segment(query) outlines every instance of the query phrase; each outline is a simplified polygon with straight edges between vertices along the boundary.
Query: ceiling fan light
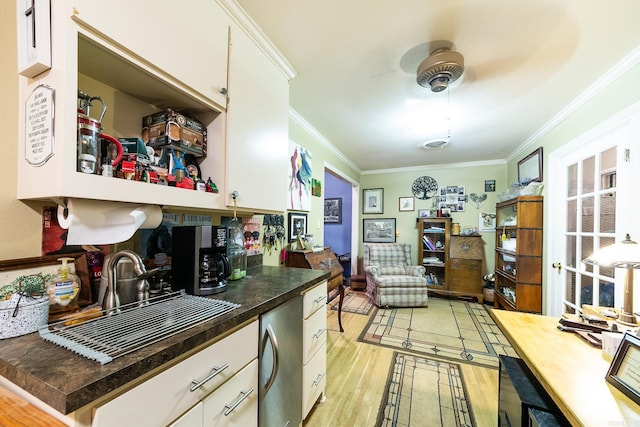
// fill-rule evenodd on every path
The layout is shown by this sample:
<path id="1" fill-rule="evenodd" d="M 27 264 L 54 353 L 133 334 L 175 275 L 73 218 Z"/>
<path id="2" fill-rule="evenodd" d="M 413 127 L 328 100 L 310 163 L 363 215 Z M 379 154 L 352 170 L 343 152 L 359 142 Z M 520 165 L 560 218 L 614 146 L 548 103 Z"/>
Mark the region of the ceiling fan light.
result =
<path id="1" fill-rule="evenodd" d="M 433 92 L 440 92 L 446 90 L 448 86 L 450 79 L 450 75 L 446 73 L 442 73 L 434 76 L 428 80 L 429 86 Z"/>
<path id="2" fill-rule="evenodd" d="M 437 140 L 432 140 L 424 143 L 423 146 L 424 149 L 429 150 L 441 149 L 448 145 L 450 141 L 446 140 L 443 140 L 439 139 Z"/>
<path id="3" fill-rule="evenodd" d="M 418 66 L 416 80 L 419 85 L 430 89 L 434 92 L 440 92 L 447 88 L 448 84 L 457 80 L 462 74 L 464 70 L 464 58 L 460 53 L 454 52 L 447 48 L 441 48 L 436 50 Z"/>

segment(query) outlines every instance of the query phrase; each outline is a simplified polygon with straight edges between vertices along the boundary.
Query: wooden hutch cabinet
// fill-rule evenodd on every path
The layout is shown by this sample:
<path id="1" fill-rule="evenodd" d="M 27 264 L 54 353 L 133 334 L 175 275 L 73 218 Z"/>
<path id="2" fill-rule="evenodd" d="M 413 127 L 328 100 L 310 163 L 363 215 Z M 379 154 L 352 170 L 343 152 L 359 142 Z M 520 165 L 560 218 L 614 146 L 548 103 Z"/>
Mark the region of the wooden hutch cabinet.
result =
<path id="1" fill-rule="evenodd" d="M 419 238 L 418 262 L 425 266 L 427 285 L 430 291 L 450 296 L 473 296 L 482 302 L 482 284 L 483 244 L 481 236 L 451 236 L 451 218 L 420 218 L 418 222 Z"/>
<path id="2" fill-rule="evenodd" d="M 513 199 L 496 204 L 496 229 L 495 272 L 494 307 L 499 308 L 536 313 L 542 313 L 542 252 L 543 222 L 543 196 L 520 196 Z"/>
<path id="3" fill-rule="evenodd" d="M 476 297 L 479 303 L 483 301 L 482 286 L 483 263 L 484 257 L 484 242 L 481 236 L 451 236 L 450 239 L 448 268 L 448 282 L 451 295 L 470 296 Z"/>

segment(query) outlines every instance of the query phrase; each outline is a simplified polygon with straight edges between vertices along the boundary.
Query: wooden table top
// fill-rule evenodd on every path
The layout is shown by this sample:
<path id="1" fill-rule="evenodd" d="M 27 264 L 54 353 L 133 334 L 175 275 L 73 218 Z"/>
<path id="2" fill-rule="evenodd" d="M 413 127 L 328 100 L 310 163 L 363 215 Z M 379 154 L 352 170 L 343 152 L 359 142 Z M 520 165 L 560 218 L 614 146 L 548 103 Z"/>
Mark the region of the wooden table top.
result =
<path id="1" fill-rule="evenodd" d="M 606 426 L 623 426 L 640 425 L 640 406 L 604 380 L 612 359 L 604 355 L 601 349 L 591 346 L 575 334 L 558 330 L 558 318 L 525 313 L 493 309 L 491 315 L 514 348 L 561 410 L 572 425 L 601 427 Z"/>

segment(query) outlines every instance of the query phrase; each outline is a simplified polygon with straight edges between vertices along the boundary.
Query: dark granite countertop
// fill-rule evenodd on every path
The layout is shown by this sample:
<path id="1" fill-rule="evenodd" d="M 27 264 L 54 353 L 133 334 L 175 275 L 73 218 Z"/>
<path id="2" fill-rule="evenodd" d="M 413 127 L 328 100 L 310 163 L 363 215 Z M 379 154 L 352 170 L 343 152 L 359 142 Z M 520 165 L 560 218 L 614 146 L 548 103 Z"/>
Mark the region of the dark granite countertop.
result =
<path id="1" fill-rule="evenodd" d="M 116 359 L 104 365 L 85 358 L 44 340 L 36 333 L 0 341 L 0 375 L 41 400 L 59 412 L 67 414 L 88 404 L 110 392 L 167 363 L 202 344 L 217 337 L 239 325 L 268 311 L 327 278 L 329 273 L 318 270 L 265 266 L 250 267 L 246 279 L 228 282 L 227 291 L 210 297 L 237 303 L 241 307 L 215 319 Z"/>

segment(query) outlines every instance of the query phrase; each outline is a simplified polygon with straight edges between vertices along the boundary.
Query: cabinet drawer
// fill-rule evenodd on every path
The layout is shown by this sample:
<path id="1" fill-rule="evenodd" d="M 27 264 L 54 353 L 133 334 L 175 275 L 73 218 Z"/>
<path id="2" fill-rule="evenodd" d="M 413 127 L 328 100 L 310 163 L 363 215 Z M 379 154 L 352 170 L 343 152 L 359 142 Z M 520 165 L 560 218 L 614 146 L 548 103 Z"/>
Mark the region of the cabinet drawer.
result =
<path id="1" fill-rule="evenodd" d="M 482 260 L 462 259 L 450 259 L 450 264 L 449 266 L 451 270 L 465 270 L 470 271 L 475 273 L 477 272 L 481 272 L 482 268 Z"/>
<path id="2" fill-rule="evenodd" d="M 482 292 L 482 260 L 460 259 L 450 259 L 449 264 L 449 274 L 448 281 L 451 291 L 478 294 Z"/>
<path id="3" fill-rule="evenodd" d="M 312 316 L 303 322 L 303 362 L 307 363 L 312 356 L 317 352 L 319 348 L 326 344 L 327 326 L 327 318 L 325 310 L 317 310 Z"/>
<path id="4" fill-rule="evenodd" d="M 324 391 L 326 384 L 326 345 L 320 349 L 303 369 L 303 384 L 302 388 L 303 406 L 303 420 L 309 412 L 320 395 Z"/>
<path id="5" fill-rule="evenodd" d="M 205 399 L 204 404 L 204 426 L 216 426 L 220 427 L 229 426 L 237 426 L 248 427 L 257 426 L 258 422 L 258 362 L 257 358 L 227 382 Z"/>
<path id="6" fill-rule="evenodd" d="M 201 402 L 184 414 L 177 420 L 173 423 L 168 426 L 170 427 L 201 427 L 203 424 L 203 403 Z"/>
<path id="7" fill-rule="evenodd" d="M 320 308 L 325 306 L 327 302 L 327 282 L 323 280 L 320 284 L 304 293 L 303 306 L 303 318 L 305 319 L 312 315 L 316 311 Z"/>
<path id="8" fill-rule="evenodd" d="M 257 320 L 188 358 L 103 405 L 96 408 L 92 426 L 101 426 L 110 427 L 116 425 L 155 426 L 165 425 L 174 420 L 238 372 L 252 360 L 257 358 L 257 347 L 259 331 Z M 215 367 L 221 368 L 225 365 L 229 365 L 198 388 L 190 391 L 195 386 L 191 381 L 201 381 L 213 373 Z M 139 410 L 147 407 L 151 410 Z"/>

